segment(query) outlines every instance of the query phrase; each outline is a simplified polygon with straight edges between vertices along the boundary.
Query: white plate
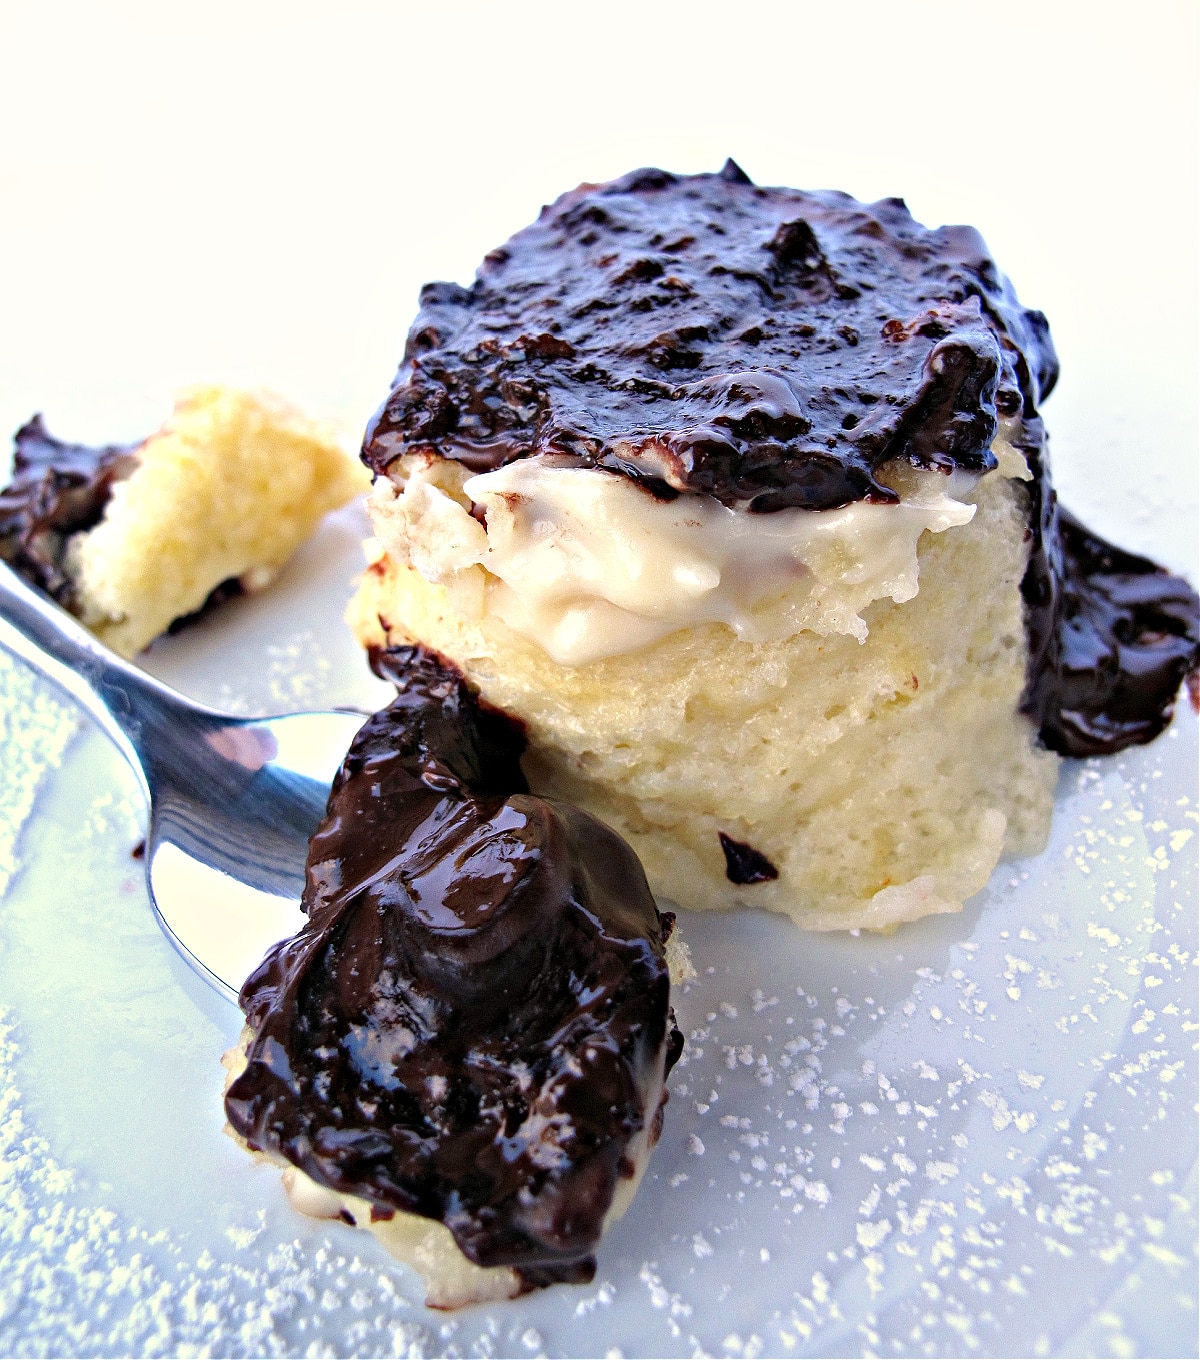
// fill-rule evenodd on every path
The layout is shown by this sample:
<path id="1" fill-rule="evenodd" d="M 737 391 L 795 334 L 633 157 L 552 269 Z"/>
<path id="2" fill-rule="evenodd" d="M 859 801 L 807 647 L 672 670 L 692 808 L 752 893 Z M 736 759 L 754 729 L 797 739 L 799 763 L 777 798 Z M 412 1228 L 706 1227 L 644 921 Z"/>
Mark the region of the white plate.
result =
<path id="1" fill-rule="evenodd" d="M 723 1355 L 1189 1354 L 1195 1343 L 1196 720 L 1187 710 L 1159 743 L 1112 760 L 1065 764 L 1050 848 L 1038 859 L 1004 864 L 960 918 L 935 917 L 888 938 L 808 936 L 765 914 L 681 918 L 700 975 L 675 1001 L 689 1047 L 673 1077 L 664 1135 L 634 1207 L 601 1246 L 596 1283 L 448 1316 L 424 1310 L 419 1280 L 352 1229 L 308 1222 L 288 1209 L 274 1171 L 253 1167 L 222 1133 L 219 1054 L 239 1032 L 239 1014 L 192 977 L 154 927 L 133 850 L 144 818 L 131 779 L 99 735 L 84 729 L 53 764 L 68 715 L 24 674 L 0 658 L 0 734 L 22 757 L 5 761 L 0 828 L 12 832 L 43 767 L 35 814 L 20 831 L 17 871 L 0 906 L 0 996 L 5 1007 L 0 1228 L 0 1353 L 42 1353 Z M 200 698 L 244 711 L 385 700 L 339 620 L 363 527 L 356 508 L 332 518 L 269 595 L 240 603 L 149 653 L 150 670 Z"/>

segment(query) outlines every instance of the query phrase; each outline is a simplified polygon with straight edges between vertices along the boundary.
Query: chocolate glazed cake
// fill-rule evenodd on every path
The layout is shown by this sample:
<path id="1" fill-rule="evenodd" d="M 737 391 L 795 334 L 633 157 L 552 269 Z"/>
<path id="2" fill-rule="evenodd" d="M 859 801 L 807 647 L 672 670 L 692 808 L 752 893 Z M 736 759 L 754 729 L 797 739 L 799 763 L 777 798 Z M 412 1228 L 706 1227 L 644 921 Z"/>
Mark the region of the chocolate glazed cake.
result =
<path id="1" fill-rule="evenodd" d="M 241 990 L 247 1029 L 231 1058 L 225 1107 L 233 1133 L 251 1149 L 289 1168 L 284 1177 L 298 1208 L 365 1226 L 427 1277 L 431 1305 L 452 1307 L 561 1281 L 590 1281 L 602 1228 L 628 1204 L 661 1128 L 664 1080 L 683 1047 L 669 1004 L 665 945 L 673 919 L 658 914 L 637 858 L 620 838 L 584 811 L 529 795 L 519 762 L 526 743 L 519 723 L 478 703 L 456 671 L 427 650 L 408 647 L 377 653 L 372 663 L 399 691 L 395 702 L 366 722 L 347 756 L 310 849 L 303 906 L 310 920 L 297 936 L 275 947 Z"/>
<path id="2" fill-rule="evenodd" d="M 368 428 L 362 457 L 377 477 L 371 503 L 378 541 L 350 618 L 365 646 L 421 641 L 451 658 L 490 701 L 525 720 L 531 745 L 524 764 L 535 788 L 578 801 L 624 833 L 638 851 L 656 891 L 697 906 L 762 905 L 816 929 L 887 925 L 956 908 L 985 882 L 1000 855 L 1038 851 L 1048 830 L 1058 755 L 1092 755 L 1153 738 L 1169 720 L 1179 682 L 1197 665 L 1197 597 L 1185 582 L 1102 541 L 1056 505 L 1040 411 L 1059 371 L 1045 316 L 1022 306 L 971 227 L 922 228 L 897 198 L 864 205 L 843 194 L 757 187 L 730 161 L 718 175 L 677 176 L 653 169 L 569 192 L 483 262 L 473 286 L 427 285 L 393 389 Z"/>

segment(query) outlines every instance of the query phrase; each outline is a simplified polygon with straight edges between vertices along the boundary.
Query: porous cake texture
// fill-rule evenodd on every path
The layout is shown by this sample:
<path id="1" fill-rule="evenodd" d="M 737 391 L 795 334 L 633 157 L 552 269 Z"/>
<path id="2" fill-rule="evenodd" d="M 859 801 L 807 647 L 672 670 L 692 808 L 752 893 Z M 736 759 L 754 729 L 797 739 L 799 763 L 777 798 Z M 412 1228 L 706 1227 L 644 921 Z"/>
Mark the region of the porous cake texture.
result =
<path id="1" fill-rule="evenodd" d="M 813 929 L 881 927 L 956 908 L 983 886 L 1000 855 L 1037 852 L 1047 835 L 1058 755 L 1093 756 L 1151 740 L 1169 723 L 1179 683 L 1200 664 L 1200 601 L 1186 582 L 1098 537 L 1057 504 L 1040 410 L 1060 371 L 1045 314 L 1024 306 L 972 227 L 920 225 L 899 198 L 861 204 L 845 194 L 756 186 L 732 160 L 719 173 L 682 176 L 651 168 L 567 192 L 483 261 L 471 285 L 426 284 L 393 386 L 366 428 L 362 458 L 377 476 L 369 504 L 378 542 L 351 617 L 363 643 L 415 641 L 449 656 L 489 700 L 528 723 L 530 783 L 578 802 L 619 829 L 639 852 L 655 890 L 690 907 L 769 907 Z"/>
<path id="2" fill-rule="evenodd" d="M 199 610 L 217 587 L 232 581 L 247 593 L 265 588 L 325 514 L 364 491 L 368 480 L 330 431 L 278 397 L 208 385 L 184 393 L 164 427 L 134 450 L 131 475 L 115 482 L 99 523 L 69 539 L 63 559 L 77 612 L 107 645 L 126 657 L 136 654 L 178 619 Z"/>
<path id="3" fill-rule="evenodd" d="M 431 582 L 411 565 L 394 515 L 377 517 L 389 548 L 377 543 L 349 617 L 364 646 L 417 640 L 449 657 L 488 700 L 526 722 L 531 746 L 524 762 L 533 788 L 576 802 L 612 825 L 635 846 L 655 892 L 693 908 L 751 906 L 781 911 L 810 929 L 887 928 L 928 914 L 955 910 L 983 886 L 1001 854 L 1035 854 L 1046 839 L 1059 760 L 1036 744 L 1032 723 L 1018 712 L 1027 657 L 1020 589 L 1028 554 L 1027 488 L 1008 458 L 959 497 L 977 508 L 970 523 L 922 535 L 917 546 L 919 589 L 910 600 L 877 599 L 862 611 L 867 637 L 805 631 L 777 640 L 746 642 L 724 623 L 683 629 L 645 647 L 578 666 L 562 666 L 480 604 L 487 586 Z M 756 852 L 778 876 L 734 883 L 722 837 Z"/>

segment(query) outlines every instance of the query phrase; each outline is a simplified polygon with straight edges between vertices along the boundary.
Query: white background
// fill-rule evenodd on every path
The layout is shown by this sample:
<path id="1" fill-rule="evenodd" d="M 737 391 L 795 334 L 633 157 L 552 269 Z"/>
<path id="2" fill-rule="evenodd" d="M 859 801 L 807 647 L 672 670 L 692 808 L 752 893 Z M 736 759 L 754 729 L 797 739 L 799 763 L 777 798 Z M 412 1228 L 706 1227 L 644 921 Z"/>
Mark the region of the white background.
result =
<path id="1" fill-rule="evenodd" d="M 1048 412 L 1059 483 L 1079 512 L 1177 566 L 1195 570 L 1197 307 L 1197 6 L 1189 0 L 1142 3 L 762 3 L 264 4 L 5 4 L 0 11 L 0 430 L 43 410 L 53 430 L 99 439 L 140 437 L 156 424 L 176 387 L 207 379 L 276 386 L 318 413 L 341 416 L 352 441 L 387 389 L 422 282 L 435 277 L 468 281 L 479 258 L 565 188 L 650 163 L 688 172 L 716 169 L 732 154 L 759 183 L 842 188 L 862 198 L 904 195 L 919 221 L 975 223 L 1026 301 L 1049 314 L 1064 373 Z M 1115 479 L 1134 480 L 1135 505 L 1115 493 Z M 1168 503 L 1172 526 L 1153 524 Z"/>

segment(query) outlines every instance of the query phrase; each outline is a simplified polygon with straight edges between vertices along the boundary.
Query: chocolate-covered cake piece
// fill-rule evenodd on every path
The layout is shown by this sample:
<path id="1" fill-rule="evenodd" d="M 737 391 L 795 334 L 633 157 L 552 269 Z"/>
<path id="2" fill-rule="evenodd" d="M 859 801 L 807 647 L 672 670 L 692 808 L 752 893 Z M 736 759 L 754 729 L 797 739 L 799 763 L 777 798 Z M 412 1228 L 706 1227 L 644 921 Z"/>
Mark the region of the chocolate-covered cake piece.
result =
<path id="1" fill-rule="evenodd" d="M 1040 409 L 1059 372 L 1045 315 L 1023 306 L 972 227 L 922 227 L 897 198 L 864 205 L 840 193 L 757 187 L 730 162 L 719 174 L 678 176 L 651 169 L 569 191 L 482 263 L 473 285 L 429 284 L 391 391 L 367 429 L 362 457 L 377 476 L 369 504 L 378 540 L 351 615 L 363 645 L 420 641 L 453 659 L 487 698 L 528 723 L 531 783 L 590 809 L 631 840 L 657 893 L 703 907 L 764 906 L 814 929 L 884 927 L 962 906 L 1004 856 L 1037 854 L 1048 835 L 1060 755 L 1089 756 L 1153 738 L 1169 721 L 1178 685 L 1200 658 L 1200 602 L 1187 582 L 1106 543 L 1057 506 Z"/>
<path id="2" fill-rule="evenodd" d="M 578 808 L 530 796 L 518 762 L 526 742 L 520 724 L 478 702 L 455 669 L 422 648 L 398 648 L 373 657 L 376 671 L 397 684 L 398 698 L 363 726 L 333 786 L 327 814 L 311 845 L 304 905 L 310 920 L 296 937 L 277 946 L 244 985 L 245 1065 L 226 1090 L 228 1121 L 250 1148 L 291 1164 L 317 1185 L 369 1205 L 368 1223 L 378 1229 L 400 1214 L 445 1224 L 462 1254 L 478 1267 L 508 1271 L 499 1293 L 593 1277 L 595 1248 L 622 1182 L 631 1189 L 659 1132 L 664 1078 L 683 1046 L 669 1006 L 665 944 L 672 922 L 658 914 L 636 856 L 617 835 Z M 464 1302 L 442 1288 L 430 1279 L 433 1302 Z"/>
<path id="3" fill-rule="evenodd" d="M 75 614 L 115 651 L 131 657 L 163 633 L 177 631 L 232 597 L 264 589 L 324 514 L 365 489 L 364 470 L 346 455 L 332 432 L 272 395 L 209 386 L 182 393 L 167 424 L 137 445 L 93 447 L 67 443 L 51 436 L 38 415 L 16 434 L 12 478 L 0 492 L 0 558 Z"/>
<path id="4" fill-rule="evenodd" d="M 74 586 L 62 560 L 69 537 L 97 525 L 110 499 L 114 482 L 131 474 L 137 464 L 136 445 L 88 446 L 60 441 L 49 434 L 40 413 L 15 433 L 12 471 L 7 485 L 0 489 L 0 558 L 70 609 L 76 605 Z"/>
<path id="5" fill-rule="evenodd" d="M 67 550 L 71 537 L 94 528 L 102 519 L 116 483 L 130 476 L 138 468 L 141 444 L 93 446 L 64 442 L 50 435 L 39 413 L 15 433 L 13 464 L 9 483 L 0 490 L 0 559 L 72 612 L 83 613 L 86 607 L 76 579 L 68 569 Z M 178 633 L 225 602 L 246 592 L 235 576 L 216 584 L 198 608 L 175 618 L 166 627 L 168 634 Z"/>

